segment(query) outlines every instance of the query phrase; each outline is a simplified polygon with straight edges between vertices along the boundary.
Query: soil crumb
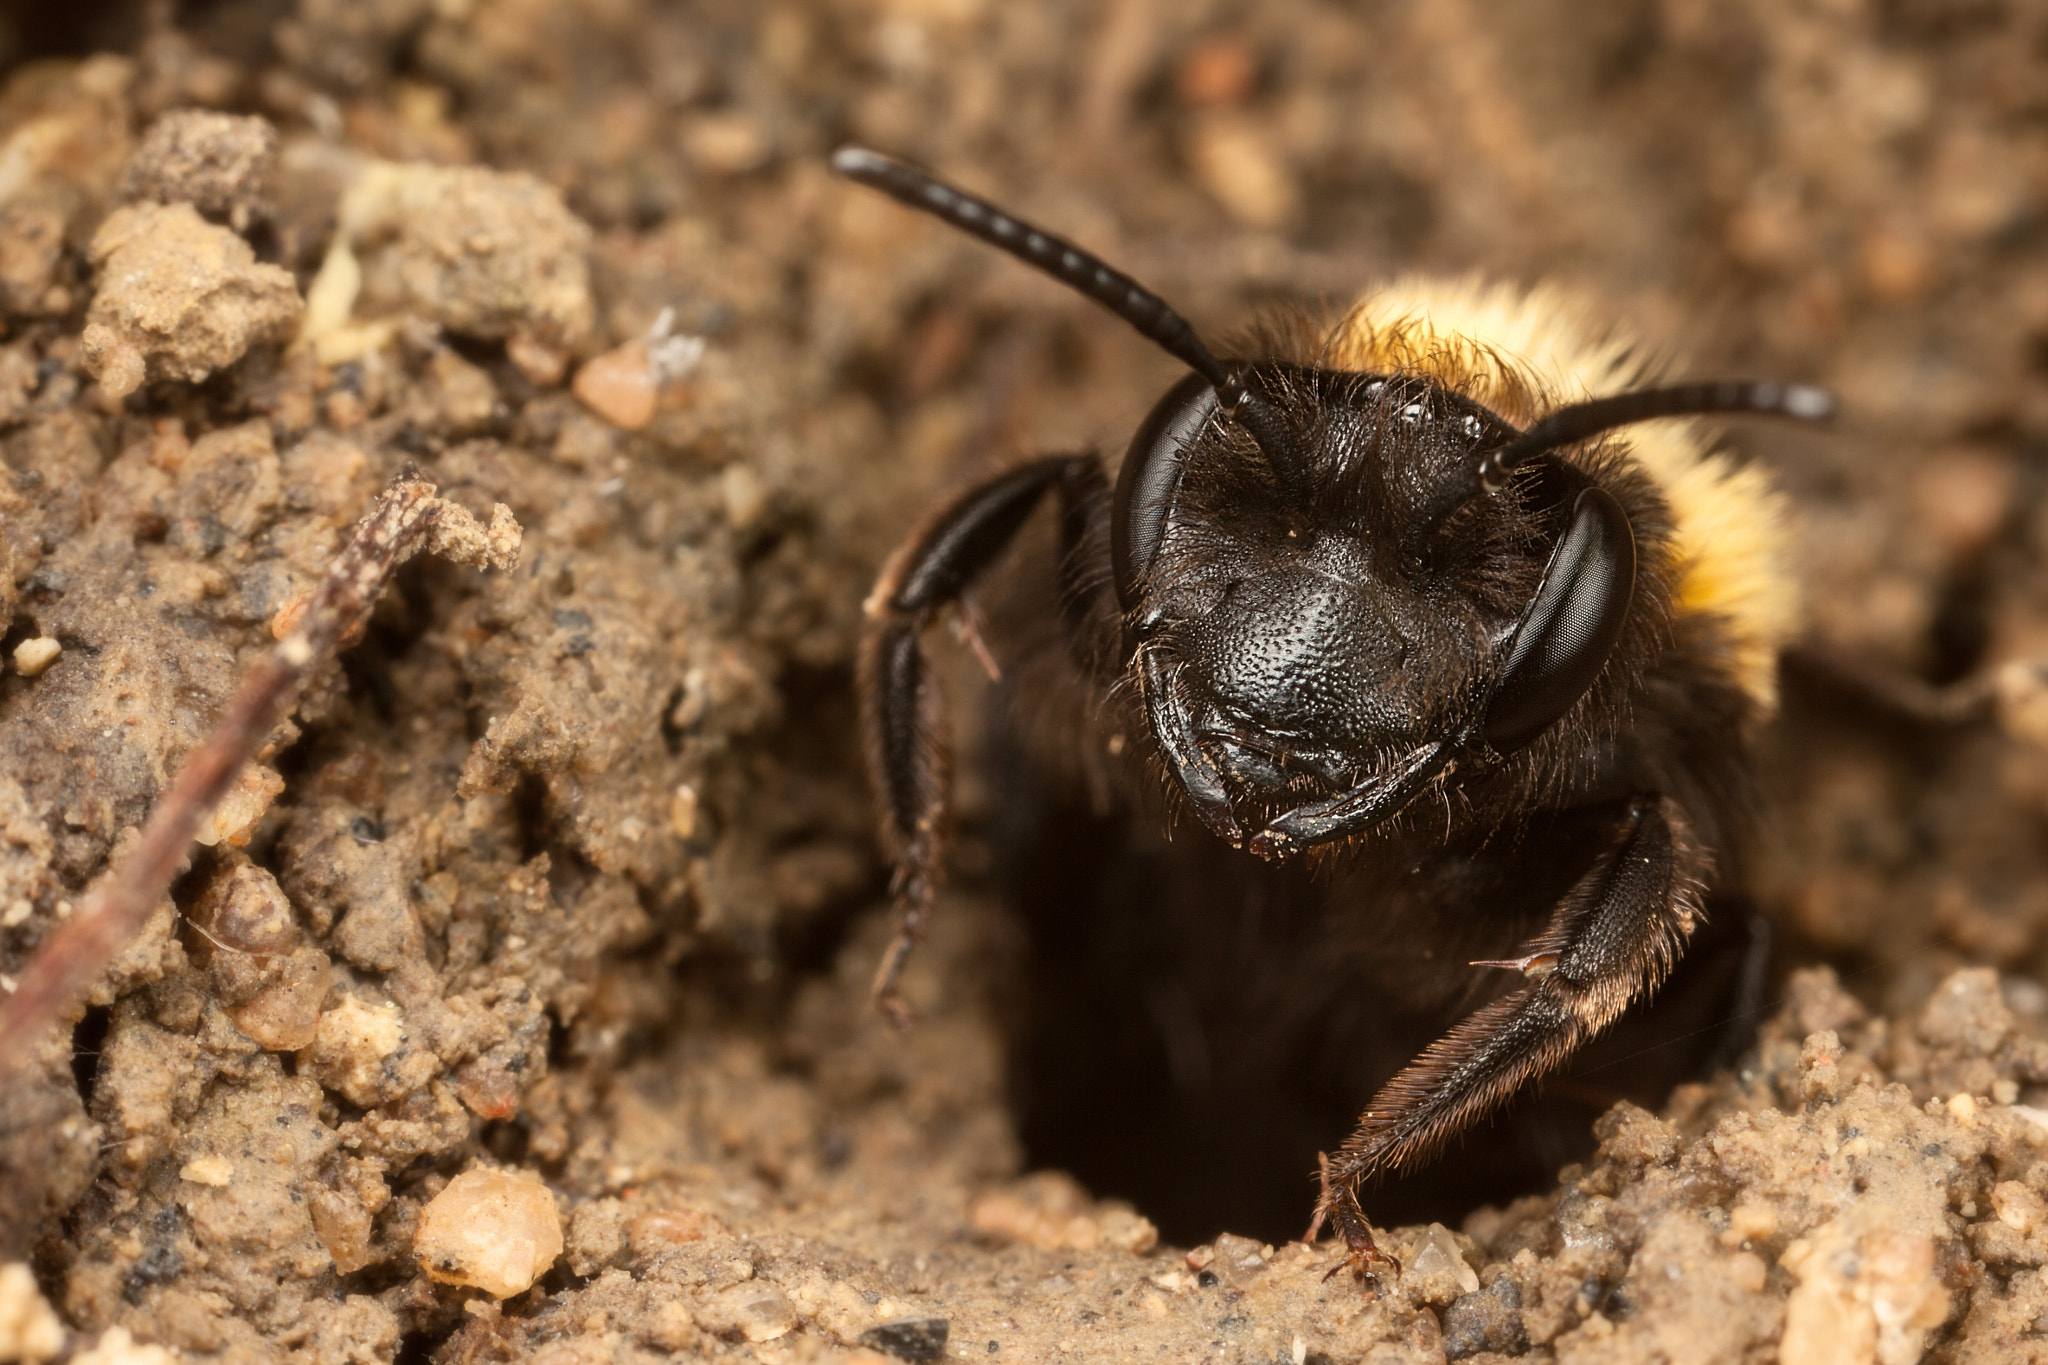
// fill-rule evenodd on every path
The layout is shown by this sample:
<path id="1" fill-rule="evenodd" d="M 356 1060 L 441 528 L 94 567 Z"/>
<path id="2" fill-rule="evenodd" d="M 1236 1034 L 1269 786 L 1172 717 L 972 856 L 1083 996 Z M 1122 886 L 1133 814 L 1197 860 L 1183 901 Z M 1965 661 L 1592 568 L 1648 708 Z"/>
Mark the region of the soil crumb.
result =
<path id="1" fill-rule="evenodd" d="M 304 308 L 290 272 L 257 262 L 250 247 L 231 230 L 206 223 L 189 203 L 130 205 L 111 213 L 94 236 L 89 255 L 104 283 L 94 296 L 81 341 L 83 362 L 112 399 L 125 398 L 150 378 L 196 382 L 241 358 L 252 344 L 290 335 Z"/>

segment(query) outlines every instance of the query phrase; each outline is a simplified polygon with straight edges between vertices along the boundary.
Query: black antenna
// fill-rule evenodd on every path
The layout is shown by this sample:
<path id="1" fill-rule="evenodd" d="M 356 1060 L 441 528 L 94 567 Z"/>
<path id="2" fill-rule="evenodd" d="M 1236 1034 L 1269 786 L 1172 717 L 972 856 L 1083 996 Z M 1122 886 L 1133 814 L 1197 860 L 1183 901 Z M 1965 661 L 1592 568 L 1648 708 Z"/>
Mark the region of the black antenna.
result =
<path id="1" fill-rule="evenodd" d="M 1813 386 L 1762 381 L 1719 381 L 1640 390 L 1574 404 L 1552 412 L 1509 441 L 1480 454 L 1472 470 L 1480 488 L 1490 492 L 1503 488 L 1514 469 L 1536 454 L 1585 439 L 1614 428 L 1656 418 L 1733 413 L 1782 416 L 1809 421 L 1825 420 L 1836 414 L 1837 402 L 1830 392 Z"/>
<path id="2" fill-rule="evenodd" d="M 1211 383 L 1226 414 L 1240 421 L 1258 445 L 1289 501 L 1299 506 L 1306 496 L 1306 464 L 1275 407 L 1246 383 L 1244 366 L 1223 363 L 1205 346 L 1187 321 L 1162 299 L 1089 252 L 1025 222 L 912 166 L 859 146 L 845 146 L 834 153 L 830 163 L 834 173 L 879 190 L 1033 266 L 1100 303 Z"/>

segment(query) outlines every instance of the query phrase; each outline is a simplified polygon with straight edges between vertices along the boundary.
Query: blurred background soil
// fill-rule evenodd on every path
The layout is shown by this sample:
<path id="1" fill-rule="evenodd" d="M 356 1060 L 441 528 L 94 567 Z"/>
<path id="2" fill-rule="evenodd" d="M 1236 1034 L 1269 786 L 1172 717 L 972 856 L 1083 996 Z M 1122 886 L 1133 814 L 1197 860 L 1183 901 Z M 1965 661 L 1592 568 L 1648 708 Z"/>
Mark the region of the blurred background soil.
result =
<path id="1" fill-rule="evenodd" d="M 526 534 L 511 574 L 417 562 L 274 736 L 145 933 L 0 1098 L 0 1358 L 268 1360 L 1008 1359 L 1869 1361 L 2041 1359 L 2048 1311 L 2048 757 L 1997 726 L 1910 726 L 1794 671 L 1766 752 L 1768 837 L 1748 880 L 1799 973 L 1735 1071 L 1601 1122 L 1599 1153 L 1517 1204 L 1390 1235 L 1408 1269 L 1379 1295 L 1322 1275 L 1333 1255 L 1172 1214 L 1195 1248 L 1162 1246 L 1145 1212 L 1033 1168 L 1005 1102 L 1003 993 L 1018 947 L 982 880 L 970 737 L 957 883 L 908 987 L 924 1023 L 899 1037 L 865 1009 L 887 903 L 858 754 L 850 666 L 874 569 L 937 494 L 1027 452 L 1120 446 L 1176 368 L 1117 321 L 980 246 L 826 175 L 826 153 L 851 138 L 907 155 L 1097 249 L 1221 336 L 1273 303 L 1333 309 L 1402 270 L 1557 282 L 1688 370 L 1819 381 L 1844 401 L 1832 430 L 1745 426 L 1728 443 L 1777 471 L 1797 507 L 1812 639 L 1940 684 L 2048 649 L 2048 10 L 2022 0 L 1652 0 L 1498 3 L 483 0 L 153 0 L 0 11 L 0 989 L 103 871 L 381 484 L 409 460 L 478 515 L 505 502 Z"/>

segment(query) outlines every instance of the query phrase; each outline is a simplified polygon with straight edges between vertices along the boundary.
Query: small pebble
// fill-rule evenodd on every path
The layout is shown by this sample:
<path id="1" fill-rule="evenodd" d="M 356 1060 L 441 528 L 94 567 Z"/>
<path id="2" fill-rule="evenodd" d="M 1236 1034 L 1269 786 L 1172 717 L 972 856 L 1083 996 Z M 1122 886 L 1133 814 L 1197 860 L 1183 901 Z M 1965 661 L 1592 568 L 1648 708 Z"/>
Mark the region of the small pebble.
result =
<path id="1" fill-rule="evenodd" d="M 726 466 L 721 474 L 720 489 L 729 524 L 739 531 L 749 529 L 759 520 L 768 503 L 768 490 L 758 475 L 747 465 L 735 462 Z"/>
<path id="2" fill-rule="evenodd" d="M 698 793 L 694 787 L 688 784 L 681 784 L 675 790 L 670 803 L 670 818 L 672 828 L 677 837 L 686 840 L 692 837 L 696 829 L 699 801 Z"/>
<path id="3" fill-rule="evenodd" d="M 501 1066 L 492 1064 L 482 1057 L 463 1066 L 456 1074 L 457 1094 L 464 1104 L 479 1117 L 496 1120 L 510 1119 L 519 1111 L 519 1090 L 516 1078 Z"/>
<path id="4" fill-rule="evenodd" d="M 283 957 L 273 980 L 246 1003 L 231 1008 L 228 1013 L 238 1028 L 267 1051 L 297 1052 L 316 1042 L 322 1005 L 331 984 L 331 960 L 326 952 L 306 945 Z"/>
<path id="5" fill-rule="evenodd" d="M 32 1272 L 27 1264 L 18 1262 L 0 1265 L 0 1360 L 38 1362 L 55 1357 L 64 1347 L 64 1330 L 54 1311 L 39 1291 Z"/>
<path id="6" fill-rule="evenodd" d="M 521 1172 L 476 1168 L 460 1174 L 422 1210 L 413 1251 L 428 1277 L 439 1282 L 476 1287 L 500 1300 L 524 1292 L 550 1268 L 565 1248 L 561 1222 L 552 1192 L 538 1178 Z"/>
<path id="7" fill-rule="evenodd" d="M 59 641 L 50 637 L 37 637 L 21 641 L 14 649 L 13 656 L 17 671 L 24 677 L 36 677 L 47 669 L 61 655 L 62 647 Z"/>
<path id="8" fill-rule="evenodd" d="M 227 1159 L 216 1155 L 198 1158 L 185 1164 L 179 1172 L 181 1179 L 188 1182 L 214 1187 L 224 1187 L 230 1184 L 233 1178 L 233 1163 Z"/>
<path id="9" fill-rule="evenodd" d="M 797 1313 L 789 1299 L 776 1285 L 763 1281 L 749 1281 L 734 1285 L 714 1296 L 698 1315 L 703 1325 L 721 1335 L 735 1333 L 749 1342 L 758 1343 L 773 1340 L 786 1334 L 797 1325 Z"/>
<path id="10" fill-rule="evenodd" d="M 1745 1241 L 1764 1240 L 1776 1235 L 1779 1225 L 1778 1213 L 1772 1205 L 1762 1203 L 1744 1202 L 1734 1205 L 1730 1210 L 1730 1224 L 1722 1239 L 1725 1245 L 1738 1246 Z"/>
<path id="11" fill-rule="evenodd" d="M 704 338 L 674 334 L 674 309 L 664 307 L 645 337 L 633 339 L 585 363 L 572 381 L 572 392 L 598 415 L 622 430 L 638 430 L 653 418 L 663 386 L 690 375 L 702 359 L 706 348 Z"/>
<path id="12" fill-rule="evenodd" d="M 1228 105 L 1243 102 L 1257 81 L 1258 67 L 1256 56 L 1242 38 L 1234 34 L 1208 39 L 1194 47 L 1182 61 L 1175 74 L 1175 88 L 1183 101 L 1192 105 Z"/>
<path id="13" fill-rule="evenodd" d="M 1186 152 L 1198 181 L 1230 214 L 1248 227 L 1276 230 L 1296 218 L 1301 209 L 1301 191 L 1281 149 L 1273 143 L 1267 127 L 1235 117 L 1221 114 L 1199 120 L 1191 130 Z"/>
<path id="14" fill-rule="evenodd" d="M 650 359 L 648 342 L 638 337 L 588 361 L 577 371 L 571 387 L 576 396 L 607 422 L 623 430 L 637 430 L 645 426 L 655 414 L 659 390 L 656 373 Z"/>
<path id="15" fill-rule="evenodd" d="M 1267 1266 L 1262 1244 L 1255 1239 L 1228 1233 L 1218 1234 L 1213 1244 L 1214 1256 L 1210 1265 L 1234 1280 L 1243 1279 L 1262 1272 Z"/>
<path id="16" fill-rule="evenodd" d="M 237 848 L 247 843 L 258 823 L 285 786 L 283 778 L 271 769 L 255 763 L 245 763 L 227 792 L 219 799 L 194 834 L 195 841 L 210 848 L 224 842 Z"/>
<path id="17" fill-rule="evenodd" d="M 386 1059 L 399 1052 L 405 1041 L 403 1017 L 395 1003 L 366 1005 L 352 993 L 343 993 L 335 1006 L 319 1015 L 312 1044 L 300 1060 L 303 1070 L 353 1102 L 369 1106 L 381 1098 Z"/>
<path id="18" fill-rule="evenodd" d="M 188 914 L 189 921 L 203 932 L 211 947 L 232 953 L 266 955 L 282 954 L 297 946 L 298 934 L 291 902 L 270 872 L 253 864 L 236 867 L 210 882 Z"/>
<path id="19" fill-rule="evenodd" d="M 2048 748 L 2048 672 L 2038 660 L 2022 660 L 2005 665 L 1993 675 L 1998 721 L 2007 734 L 2037 747 Z"/>
<path id="20" fill-rule="evenodd" d="M 1420 1300 L 1442 1306 L 1447 1305 L 1462 1295 L 1476 1292 L 1480 1287 L 1478 1276 L 1466 1261 L 1452 1234 L 1440 1223 L 1432 1223 L 1408 1257 L 1403 1282 L 1414 1281 L 1409 1290 Z"/>
<path id="21" fill-rule="evenodd" d="M 755 169 L 765 163 L 772 150 L 769 136 L 759 121 L 744 113 L 734 111 L 702 114 L 683 131 L 682 142 L 691 159 L 703 169 L 720 174 L 736 174 Z"/>
<path id="22" fill-rule="evenodd" d="M 2030 1233 L 2048 1219 L 2048 1204 L 2028 1186 L 2016 1181 L 2004 1181 L 1995 1186 L 1990 1197 L 1993 1212 L 2000 1222 L 2024 1236 Z"/>
<path id="23" fill-rule="evenodd" d="M 1879 221 L 1869 226 L 1862 235 L 1856 255 L 1859 273 L 1865 286 L 1878 298 L 1893 302 L 1909 301 L 1923 296 L 1934 282 L 1937 257 L 1926 233 L 1913 224 L 1895 221 Z"/>
<path id="24" fill-rule="evenodd" d="M 373 1214 L 360 1200 L 343 1191 L 325 1189 L 314 1192 L 308 1204 L 314 1231 L 341 1274 L 351 1274 L 367 1266 L 373 1259 L 372 1247 Z"/>
<path id="25" fill-rule="evenodd" d="M 138 1343 L 126 1328 L 116 1326 L 105 1329 L 94 1346 L 73 1356 L 71 1365 L 178 1365 L 179 1357 L 168 1349 L 152 1343 Z"/>

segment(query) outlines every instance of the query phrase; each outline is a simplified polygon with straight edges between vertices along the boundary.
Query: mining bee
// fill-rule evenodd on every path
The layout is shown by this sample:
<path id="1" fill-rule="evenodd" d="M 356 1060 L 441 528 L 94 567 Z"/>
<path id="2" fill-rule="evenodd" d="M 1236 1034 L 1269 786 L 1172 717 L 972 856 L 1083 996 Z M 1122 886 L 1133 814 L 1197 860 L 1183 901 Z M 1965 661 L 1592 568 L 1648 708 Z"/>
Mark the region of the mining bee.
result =
<path id="1" fill-rule="evenodd" d="M 984 579 L 1050 493 L 1057 500 L 1056 619 L 1083 741 L 1137 805 L 1163 789 L 1168 814 L 1192 814 L 1203 865 L 1272 866 L 1259 892 L 1278 956 L 1317 964 L 1311 988 L 1289 966 L 1272 995 L 1327 1016 L 1335 1052 L 1368 1058 L 1351 1070 L 1364 1113 L 1325 1167 L 1311 1230 L 1333 1224 L 1361 1276 L 1384 1261 L 1359 1199 L 1375 1178 L 1414 1170 L 1464 1130 L 1564 1064 L 1670 978 L 1719 890 L 1715 855 L 1739 834 L 1750 778 L 1747 736 L 1773 708 L 1776 659 L 1793 626 L 1779 499 L 1763 475 L 1712 451 L 1690 417 L 1714 413 L 1826 419 L 1835 402 L 1813 386 L 1764 382 L 1654 383 L 1625 341 L 1591 334 L 1555 294 L 1410 279 L 1367 297 L 1328 328 L 1279 330 L 1250 355 L 1221 359 L 1165 301 L 1087 252 L 892 158 L 847 146 L 832 168 L 1003 250 L 1100 303 L 1189 367 L 1138 428 L 1112 483 L 1094 454 L 1032 459 L 945 504 L 891 559 L 873 593 L 860 669 L 867 745 L 901 921 L 874 983 L 878 1005 L 901 1018 L 899 975 L 925 928 L 945 848 L 949 797 L 940 695 L 921 637 Z M 1427 1019 L 1445 1022 L 1404 1066 L 1372 1061 Z M 1219 949 L 1255 978 L 1262 941 Z"/>

